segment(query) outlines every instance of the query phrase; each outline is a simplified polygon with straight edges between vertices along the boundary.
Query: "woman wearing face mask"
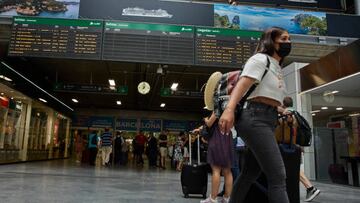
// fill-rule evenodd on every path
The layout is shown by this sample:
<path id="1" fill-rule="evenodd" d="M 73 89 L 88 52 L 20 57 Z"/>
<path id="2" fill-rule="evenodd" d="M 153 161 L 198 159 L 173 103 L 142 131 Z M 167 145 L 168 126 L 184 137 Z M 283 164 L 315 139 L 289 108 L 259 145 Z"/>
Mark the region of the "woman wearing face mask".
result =
<path id="1" fill-rule="evenodd" d="M 238 133 L 245 143 L 249 150 L 245 157 L 244 164 L 241 175 L 235 181 L 230 199 L 230 203 L 241 203 L 243 202 L 252 183 L 254 183 L 262 171 L 266 175 L 268 183 L 268 194 L 269 202 L 274 203 L 287 203 L 289 202 L 286 190 L 286 180 L 285 167 L 277 144 L 274 135 L 274 131 L 277 119 L 278 111 L 285 93 L 285 83 L 283 79 L 283 74 L 280 66 L 286 56 L 290 53 L 291 49 L 290 37 L 287 31 L 281 28 L 273 27 L 264 32 L 257 48 L 257 54 L 253 55 L 246 63 L 240 78 L 232 92 L 229 102 L 219 121 L 220 130 L 229 134 L 231 128 L 234 124 L 234 114 L 236 106 L 247 91 L 254 83 L 258 83 L 256 88 L 247 99 L 238 118 L 236 125 Z M 267 72 L 265 71 L 269 60 L 270 64 Z"/>

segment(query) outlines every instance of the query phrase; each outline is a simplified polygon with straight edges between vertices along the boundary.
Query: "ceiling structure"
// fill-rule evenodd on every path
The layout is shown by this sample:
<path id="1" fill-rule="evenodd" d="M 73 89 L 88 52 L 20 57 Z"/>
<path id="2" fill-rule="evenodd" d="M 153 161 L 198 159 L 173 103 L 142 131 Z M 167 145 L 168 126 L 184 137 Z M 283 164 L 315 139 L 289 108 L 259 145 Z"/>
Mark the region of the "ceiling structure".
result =
<path id="1" fill-rule="evenodd" d="M 216 71 L 227 72 L 235 69 L 224 68 L 160 64 L 134 63 L 103 61 L 42 58 L 28 58 L 20 57 L 10 58 L 6 56 L 6 52 L 10 36 L 11 25 L 2 24 L 0 27 L 0 58 L 5 58 L 6 62 L 20 72 L 34 81 L 49 92 L 63 102 L 76 110 L 81 109 L 115 109 L 138 110 L 168 111 L 181 112 L 191 112 L 198 113 L 202 111 L 204 105 L 202 97 L 197 98 L 185 96 L 179 97 L 162 97 L 160 93 L 162 87 L 170 87 L 173 82 L 179 83 L 178 90 L 193 91 L 200 92 L 211 73 Z M 286 65 L 295 62 L 301 62 L 310 63 L 336 50 L 340 45 L 335 43 L 331 44 L 323 44 L 315 42 L 308 43 L 301 39 L 299 40 L 294 40 L 293 47 L 291 54 L 283 64 Z M 56 92 L 53 88 L 57 83 L 70 84 L 77 84 L 108 85 L 108 79 L 115 79 L 117 85 L 124 85 L 128 86 L 128 95 L 123 95 L 104 93 L 86 93 Z M 149 94 L 143 96 L 137 92 L 137 84 L 142 81 L 147 81 L 151 87 Z M 76 98 L 80 103 L 72 103 L 71 98 Z M 165 108 L 160 107 L 160 103 L 166 103 Z M 117 105 L 115 101 L 121 101 L 121 105 Z M 305 36 L 297 36 L 297 38 L 302 38 Z"/>

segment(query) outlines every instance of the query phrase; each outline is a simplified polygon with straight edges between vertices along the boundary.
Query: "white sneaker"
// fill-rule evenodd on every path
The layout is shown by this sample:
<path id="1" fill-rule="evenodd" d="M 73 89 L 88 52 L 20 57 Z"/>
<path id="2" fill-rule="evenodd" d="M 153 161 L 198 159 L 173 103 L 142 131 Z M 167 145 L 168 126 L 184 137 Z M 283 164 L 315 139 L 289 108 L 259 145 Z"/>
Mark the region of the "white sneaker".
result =
<path id="1" fill-rule="evenodd" d="M 312 201 L 315 197 L 319 195 L 321 191 L 318 189 L 314 187 L 312 188 L 314 189 L 307 191 L 306 197 L 307 198 L 303 201 L 308 202 Z"/>
<path id="2" fill-rule="evenodd" d="M 201 202 L 199 203 L 216 203 L 219 202 L 215 199 L 212 199 L 211 196 L 211 194 L 207 199 L 199 201 Z"/>

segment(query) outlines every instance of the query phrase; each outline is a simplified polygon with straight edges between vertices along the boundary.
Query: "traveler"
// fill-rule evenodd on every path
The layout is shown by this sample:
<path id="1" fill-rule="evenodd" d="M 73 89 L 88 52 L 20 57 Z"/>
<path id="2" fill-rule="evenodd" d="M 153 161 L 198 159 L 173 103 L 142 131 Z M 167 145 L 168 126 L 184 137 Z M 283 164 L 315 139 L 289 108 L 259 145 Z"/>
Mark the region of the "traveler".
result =
<path id="1" fill-rule="evenodd" d="M 231 171 L 231 167 L 233 162 L 233 149 L 232 136 L 230 132 L 228 135 L 222 135 L 220 131 L 218 125 L 217 118 L 213 112 L 209 118 L 205 118 L 205 123 L 210 129 L 210 133 L 212 133 L 208 140 L 208 144 L 207 161 L 210 165 L 212 170 L 211 193 L 207 199 L 200 201 L 200 203 L 209 203 L 218 202 L 216 199 L 219 190 L 221 173 L 224 175 L 225 191 L 223 196 L 220 201 L 223 203 L 229 202 L 230 195 L 232 189 L 233 179 Z"/>
<path id="2" fill-rule="evenodd" d="M 284 163 L 278 146 L 274 137 L 274 131 L 277 120 L 278 112 L 285 94 L 285 84 L 281 67 L 283 60 L 291 52 L 291 45 L 289 33 L 284 29 L 277 27 L 273 27 L 266 30 L 261 37 L 256 53 L 246 63 L 240 77 L 238 82 L 233 90 L 229 101 L 219 120 L 219 124 L 221 131 L 225 134 L 229 133 L 234 124 L 236 106 L 240 101 L 245 93 L 253 84 L 258 83 L 257 87 L 249 96 L 237 116 L 236 127 L 240 136 L 250 151 L 246 153 L 241 175 L 235 181 L 230 200 L 231 203 L 239 203 L 243 202 L 250 188 L 263 170 L 268 182 L 268 198 L 270 203 L 288 203 L 289 201 L 286 189 L 286 175 Z M 270 65 L 267 72 L 266 70 L 269 59 Z"/>

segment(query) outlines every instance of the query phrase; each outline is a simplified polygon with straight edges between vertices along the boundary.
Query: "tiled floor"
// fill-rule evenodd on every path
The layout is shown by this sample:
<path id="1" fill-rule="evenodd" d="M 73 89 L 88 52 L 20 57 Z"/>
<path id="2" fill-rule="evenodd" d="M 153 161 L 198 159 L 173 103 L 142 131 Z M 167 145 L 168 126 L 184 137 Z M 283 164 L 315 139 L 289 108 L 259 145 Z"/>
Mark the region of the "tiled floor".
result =
<path id="1" fill-rule="evenodd" d="M 5 165 L 0 165 L 0 202 L 14 202 L 18 203 L 23 202 L 93 202 L 150 203 L 166 203 L 170 202 L 179 203 L 197 203 L 201 200 L 200 196 L 193 198 L 186 199 L 182 196 L 180 181 L 180 173 L 170 170 L 153 169 L 132 167 L 114 168 L 109 168 L 93 167 L 76 164 L 70 160 L 56 160 L 58 161 L 37 162 Z M 352 187 L 315 183 L 322 192 L 313 202 L 332 203 L 360 203 L 360 188 L 356 188 Z M 300 187 L 302 200 L 305 194 L 302 187 Z"/>

